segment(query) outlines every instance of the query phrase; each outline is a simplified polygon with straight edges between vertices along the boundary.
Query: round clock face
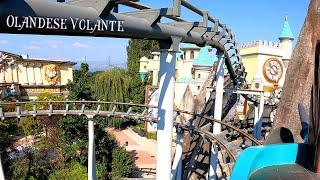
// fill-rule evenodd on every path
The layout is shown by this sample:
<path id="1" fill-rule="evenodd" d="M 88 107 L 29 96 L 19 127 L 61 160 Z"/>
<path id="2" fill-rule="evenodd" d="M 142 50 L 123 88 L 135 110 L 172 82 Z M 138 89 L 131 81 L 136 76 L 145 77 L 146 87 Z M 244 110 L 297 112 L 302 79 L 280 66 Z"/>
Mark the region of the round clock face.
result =
<path id="1" fill-rule="evenodd" d="M 281 78 L 283 74 L 283 67 L 281 61 L 277 59 L 273 58 L 271 58 L 266 61 L 263 68 L 263 73 L 266 80 L 271 83 L 278 83 L 278 82 Z"/>
<path id="2" fill-rule="evenodd" d="M 57 66 L 53 64 L 49 64 L 49 65 L 44 66 L 45 76 L 45 78 L 50 85 L 55 85 L 57 83 L 59 76 L 57 69 L 58 68 Z"/>

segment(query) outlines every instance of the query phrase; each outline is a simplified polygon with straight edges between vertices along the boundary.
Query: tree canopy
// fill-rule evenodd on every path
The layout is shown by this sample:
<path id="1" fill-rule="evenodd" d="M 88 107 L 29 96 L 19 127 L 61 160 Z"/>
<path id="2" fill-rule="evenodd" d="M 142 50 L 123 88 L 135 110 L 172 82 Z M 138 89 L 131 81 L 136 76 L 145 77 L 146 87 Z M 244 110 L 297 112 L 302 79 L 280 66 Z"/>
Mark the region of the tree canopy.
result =
<path id="1" fill-rule="evenodd" d="M 127 58 L 128 56 L 127 62 L 128 74 L 130 75 L 131 79 L 128 90 L 129 98 L 132 102 L 143 104 L 144 104 L 145 100 L 145 87 L 148 82 L 146 81 L 142 81 L 139 75 L 139 62 L 142 57 L 145 56 L 148 58 L 152 58 L 152 52 L 161 50 L 160 49 L 159 42 L 157 41 L 151 40 L 135 39 L 131 39 L 127 47 Z"/>
<path id="2" fill-rule="evenodd" d="M 81 100 L 83 99 L 88 100 L 92 100 L 92 91 L 91 86 L 92 88 L 93 77 L 92 73 L 89 72 L 89 65 L 86 63 L 82 63 L 80 68 L 79 70 L 75 70 L 73 74 L 73 81 L 69 81 L 68 85 L 67 83 L 67 88 L 69 92 L 69 97 L 67 97 L 71 100 Z"/>

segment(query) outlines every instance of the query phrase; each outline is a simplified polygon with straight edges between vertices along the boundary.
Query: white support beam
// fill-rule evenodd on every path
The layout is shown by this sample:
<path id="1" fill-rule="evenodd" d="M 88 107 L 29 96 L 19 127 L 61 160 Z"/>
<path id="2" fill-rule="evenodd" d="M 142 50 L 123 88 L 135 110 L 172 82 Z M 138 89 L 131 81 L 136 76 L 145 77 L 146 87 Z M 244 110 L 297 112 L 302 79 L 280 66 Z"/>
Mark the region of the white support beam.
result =
<path id="1" fill-rule="evenodd" d="M 176 145 L 176 149 L 175 156 L 172 169 L 172 174 L 171 179 L 174 180 L 181 180 L 182 178 L 182 162 L 183 144 L 183 133 L 177 129 Z"/>
<path id="2" fill-rule="evenodd" d="M 221 121 L 223 101 L 224 85 L 224 69 L 225 59 L 223 53 L 223 52 L 218 51 L 217 54 L 218 59 L 219 57 L 219 61 L 216 74 L 216 94 L 214 110 L 214 119 L 219 120 Z M 212 144 L 210 160 L 210 165 L 209 178 L 210 180 L 218 178 L 216 176 L 216 171 L 217 167 L 218 159 L 217 153 L 215 151 L 215 147 L 214 149 L 215 144 Z M 221 124 L 217 123 L 214 123 L 213 128 L 213 134 L 220 134 L 221 132 Z"/>
<path id="3" fill-rule="evenodd" d="M 95 148 L 94 131 L 94 120 L 92 115 L 91 117 L 87 117 L 89 118 L 88 123 L 88 133 L 89 139 L 88 156 L 88 180 L 96 180 L 96 167 L 95 152 Z"/>
<path id="4" fill-rule="evenodd" d="M 160 54 L 160 75 L 161 79 L 160 80 L 159 91 L 158 112 L 157 135 L 157 173 L 156 180 L 171 180 L 171 157 L 172 149 L 173 123 L 173 116 L 174 112 L 173 108 L 174 104 L 175 69 L 176 59 L 176 51 L 172 50 L 162 50 Z"/>
<path id="5" fill-rule="evenodd" d="M 261 91 L 260 96 L 259 111 L 258 118 L 256 119 L 256 116 L 255 119 L 254 124 L 253 137 L 259 140 L 261 139 L 261 132 L 263 119 L 264 103 L 265 102 L 264 97 L 264 93 L 262 92 Z M 257 120 L 258 120 L 259 121 L 255 121 Z"/>
<path id="6" fill-rule="evenodd" d="M 224 92 L 226 93 L 239 94 L 253 95 L 257 95 L 260 96 L 263 91 L 255 90 L 245 90 L 241 89 L 229 88 L 224 88 Z"/>
<path id="7" fill-rule="evenodd" d="M 5 180 L 5 177 L 2 165 L 1 156 L 1 151 L 0 154 L 0 180 Z"/>

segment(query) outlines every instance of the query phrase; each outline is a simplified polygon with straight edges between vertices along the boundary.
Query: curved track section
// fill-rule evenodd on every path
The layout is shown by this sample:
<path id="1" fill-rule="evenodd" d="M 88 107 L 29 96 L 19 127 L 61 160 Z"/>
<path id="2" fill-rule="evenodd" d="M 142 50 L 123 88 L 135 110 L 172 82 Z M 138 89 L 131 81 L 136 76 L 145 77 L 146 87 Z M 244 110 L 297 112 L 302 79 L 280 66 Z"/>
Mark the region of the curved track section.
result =
<path id="1" fill-rule="evenodd" d="M 157 117 L 150 115 L 148 112 L 149 109 L 158 108 L 155 106 L 143 105 L 139 104 L 127 103 L 115 102 L 93 101 L 32 101 L 34 102 L 27 101 L 29 102 L 1 103 L 0 104 L 0 117 L 3 121 L 5 119 L 26 117 L 31 116 L 35 117 L 40 116 L 52 116 L 56 115 L 62 116 L 73 115 L 77 115 L 108 117 L 117 117 L 124 118 L 128 120 L 143 121 L 150 121 L 157 122 Z M 236 159 L 236 156 L 225 145 L 222 141 L 210 132 L 206 130 L 196 127 L 189 125 L 184 125 L 180 123 L 175 122 L 175 126 L 191 133 L 196 133 L 202 136 L 209 141 L 217 143 L 221 148 L 226 150 L 226 152 L 234 163 Z M 187 114 L 192 115 L 195 117 L 200 117 L 215 122 L 219 123 L 226 126 L 231 129 L 236 131 L 251 141 L 255 144 L 260 145 L 261 143 L 240 129 L 230 124 L 220 121 L 213 119 L 213 118 L 194 113 L 181 110 L 175 110 L 178 116 L 181 114 Z M 126 106 L 127 111 L 117 111 L 119 106 Z M 135 108 L 144 109 L 142 113 L 132 111 Z M 112 110 L 100 110 L 107 106 L 112 107 Z M 86 105 L 96 105 L 90 107 Z M 28 110 L 31 106 L 33 110 Z M 77 106 L 80 109 L 76 109 Z"/>
<path id="2" fill-rule="evenodd" d="M 170 44 L 174 43 L 173 37 L 178 37 L 182 42 L 193 43 L 202 46 L 209 45 L 216 49 L 224 54 L 225 62 L 231 79 L 235 87 L 244 89 L 248 86 L 245 80 L 246 75 L 245 69 L 242 63 L 235 37 L 230 28 L 225 25 L 218 19 L 212 18 L 207 11 L 199 9 L 185 0 L 173 0 L 173 7 L 157 9 L 142 4 L 135 1 L 111 0 L 98 2 L 91 0 L 74 0 L 67 3 L 61 3 L 39 0 L 2 0 L 0 3 L 0 33 L 27 34 L 60 35 L 85 36 L 113 37 L 122 38 L 138 38 L 159 40 L 163 44 Z M 45 19 L 49 17 L 57 21 L 64 21 L 63 28 L 41 28 L 34 26 L 26 27 L 21 24 L 22 20 L 26 20 L 27 17 L 34 21 L 40 18 Z M 198 22 L 191 22 L 181 16 L 181 10 L 182 6 L 201 16 L 202 19 Z M 101 27 L 96 28 L 97 24 L 111 21 L 117 23 L 117 28 L 105 29 Z M 120 12 L 118 6 L 120 5 L 128 6 L 137 10 L 130 12 Z M 247 100 L 257 103 L 257 99 L 251 96 L 244 95 Z M 11 26 L 9 22 L 15 18 L 20 26 Z M 172 22 L 163 23 L 161 18 L 170 18 Z M 79 24 L 74 23 L 79 19 Z M 86 26 L 82 25 L 85 21 Z"/>

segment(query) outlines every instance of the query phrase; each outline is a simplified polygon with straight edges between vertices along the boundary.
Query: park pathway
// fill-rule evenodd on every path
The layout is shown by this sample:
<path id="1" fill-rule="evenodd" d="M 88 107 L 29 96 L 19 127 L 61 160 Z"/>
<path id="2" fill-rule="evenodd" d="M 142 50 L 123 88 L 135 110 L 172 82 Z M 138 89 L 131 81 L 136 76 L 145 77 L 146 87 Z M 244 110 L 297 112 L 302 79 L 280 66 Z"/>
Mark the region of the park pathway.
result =
<path id="1" fill-rule="evenodd" d="M 125 147 L 127 152 L 129 152 L 134 159 L 135 161 L 135 165 L 137 169 L 141 169 L 146 172 L 155 172 L 156 166 L 156 153 L 157 143 L 155 140 L 149 139 L 142 137 L 136 133 L 130 128 L 128 128 L 124 130 L 119 130 L 112 128 L 107 128 L 106 130 L 113 135 L 114 135 L 117 140 L 119 145 L 121 146 L 125 146 L 126 142 L 129 144 Z M 142 173 L 141 176 L 146 177 L 152 177 L 152 175 L 148 173 Z"/>

